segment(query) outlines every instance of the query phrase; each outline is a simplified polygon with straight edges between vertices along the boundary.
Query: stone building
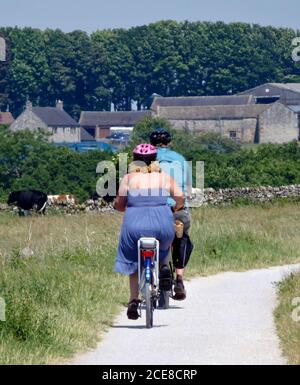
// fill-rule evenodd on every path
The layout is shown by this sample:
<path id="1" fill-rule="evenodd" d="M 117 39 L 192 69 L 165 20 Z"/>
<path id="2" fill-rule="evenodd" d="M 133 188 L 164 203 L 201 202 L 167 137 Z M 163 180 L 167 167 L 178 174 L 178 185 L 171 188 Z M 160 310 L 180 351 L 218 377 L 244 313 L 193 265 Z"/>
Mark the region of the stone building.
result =
<path id="1" fill-rule="evenodd" d="M 146 116 L 152 113 L 149 111 L 129 111 L 111 112 L 83 111 L 80 118 L 79 123 L 82 128 L 82 140 L 90 141 L 95 140 L 100 140 L 110 135 L 112 131 L 117 129 L 130 131 L 136 124 Z"/>
<path id="2" fill-rule="evenodd" d="M 280 103 L 257 105 L 252 103 L 250 98 L 250 103 L 246 104 L 209 105 L 183 106 L 159 106 L 153 111 L 153 115 L 165 118 L 173 125 L 175 129 L 191 131 L 196 134 L 199 133 L 209 132 L 218 133 L 237 142 L 260 143 L 283 143 L 298 139 L 299 135 L 298 118 L 296 113 L 289 108 Z"/>
<path id="3" fill-rule="evenodd" d="M 27 102 L 26 107 L 22 114 L 11 124 L 10 129 L 14 131 L 24 130 L 27 129 L 31 131 L 43 130 L 46 132 L 50 133 L 49 140 L 55 143 L 77 143 L 81 141 L 81 131 L 80 126 L 68 113 L 64 111 L 62 102 L 58 101 L 55 107 L 33 107 L 31 102 Z"/>

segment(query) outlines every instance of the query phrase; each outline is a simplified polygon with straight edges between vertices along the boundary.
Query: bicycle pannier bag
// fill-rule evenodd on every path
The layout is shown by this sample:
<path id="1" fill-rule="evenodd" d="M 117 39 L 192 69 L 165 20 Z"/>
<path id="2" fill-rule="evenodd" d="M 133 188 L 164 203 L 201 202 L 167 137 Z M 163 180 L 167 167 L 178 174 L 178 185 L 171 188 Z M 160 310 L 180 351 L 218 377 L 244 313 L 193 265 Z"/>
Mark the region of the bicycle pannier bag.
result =
<path id="1" fill-rule="evenodd" d="M 186 267 L 189 261 L 194 246 L 190 239 L 189 235 L 188 235 L 184 233 L 182 238 L 177 238 L 176 236 L 173 242 L 172 258 L 174 267 L 178 269 L 182 269 Z"/>

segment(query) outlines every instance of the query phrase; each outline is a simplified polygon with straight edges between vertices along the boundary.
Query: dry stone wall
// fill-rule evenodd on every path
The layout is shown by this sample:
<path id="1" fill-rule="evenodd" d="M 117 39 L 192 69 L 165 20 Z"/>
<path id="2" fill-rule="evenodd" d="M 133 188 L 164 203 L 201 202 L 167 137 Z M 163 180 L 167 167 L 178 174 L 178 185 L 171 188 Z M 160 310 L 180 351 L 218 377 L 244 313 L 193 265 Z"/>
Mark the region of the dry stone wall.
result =
<path id="1" fill-rule="evenodd" d="M 204 189 L 204 195 L 200 189 L 193 189 L 193 198 L 190 206 L 214 206 L 230 204 L 238 200 L 248 200 L 256 202 L 269 202 L 275 199 L 281 198 L 282 199 L 300 197 L 300 184 L 296 185 L 292 185 L 276 187 L 255 187 L 233 188 L 221 189 L 217 190 L 210 188 Z M 68 202 L 64 202 L 48 205 L 47 210 L 48 213 L 59 214 L 72 214 L 87 213 L 106 212 L 113 211 L 112 205 L 109 205 L 100 199 L 98 200 L 89 200 L 82 204 L 72 204 Z M 17 212 L 19 211 L 15 208 L 13 209 L 5 204 L 0 204 L 0 212 L 13 210 Z"/>
<path id="2" fill-rule="evenodd" d="M 193 189 L 193 202 L 201 201 L 203 205 L 213 205 L 230 204 L 239 199 L 243 199 L 258 202 L 267 202 L 277 198 L 283 198 L 281 199 L 300 197 L 300 184 L 296 185 L 292 185 L 276 187 L 269 186 L 267 187 L 255 187 L 233 188 L 221 189 L 217 190 L 210 188 L 204 189 L 204 193 L 201 197 L 201 190 Z"/>

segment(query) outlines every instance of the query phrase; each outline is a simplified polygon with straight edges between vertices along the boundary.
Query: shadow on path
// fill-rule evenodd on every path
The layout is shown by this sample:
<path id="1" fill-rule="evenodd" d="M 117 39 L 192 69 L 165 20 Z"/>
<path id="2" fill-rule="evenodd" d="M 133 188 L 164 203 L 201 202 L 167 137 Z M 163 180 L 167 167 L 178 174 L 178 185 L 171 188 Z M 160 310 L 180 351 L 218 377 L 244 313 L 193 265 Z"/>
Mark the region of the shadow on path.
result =
<path id="1" fill-rule="evenodd" d="M 116 326 L 112 326 L 112 328 L 119 329 L 146 329 L 146 326 L 142 325 L 114 325 Z M 166 327 L 169 325 L 153 325 L 153 328 L 157 328 Z"/>

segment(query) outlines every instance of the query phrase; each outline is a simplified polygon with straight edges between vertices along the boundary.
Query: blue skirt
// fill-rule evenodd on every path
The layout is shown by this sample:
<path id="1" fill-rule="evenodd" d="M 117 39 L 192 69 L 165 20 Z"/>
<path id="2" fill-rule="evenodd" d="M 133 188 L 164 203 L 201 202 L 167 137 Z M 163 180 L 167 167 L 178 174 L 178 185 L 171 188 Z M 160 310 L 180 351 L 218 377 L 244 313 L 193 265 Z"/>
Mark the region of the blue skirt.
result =
<path id="1" fill-rule="evenodd" d="M 138 197 L 132 197 L 128 196 L 128 206 L 124 216 L 119 242 L 118 250 L 115 265 L 115 271 L 121 274 L 130 275 L 138 271 L 138 253 L 137 242 L 142 237 L 152 237 L 157 239 L 160 243 L 160 260 L 161 262 L 168 257 L 169 250 L 175 236 L 174 223 L 174 219 L 172 211 L 166 202 L 166 198 L 160 196 Z"/>

